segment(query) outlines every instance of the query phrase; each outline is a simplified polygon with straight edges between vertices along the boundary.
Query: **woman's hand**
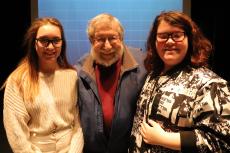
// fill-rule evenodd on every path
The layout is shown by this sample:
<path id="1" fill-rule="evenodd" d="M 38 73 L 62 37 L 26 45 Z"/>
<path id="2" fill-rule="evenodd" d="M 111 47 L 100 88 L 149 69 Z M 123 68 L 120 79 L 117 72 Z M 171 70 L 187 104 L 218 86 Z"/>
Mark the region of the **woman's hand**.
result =
<path id="1" fill-rule="evenodd" d="M 149 120 L 149 124 L 148 124 L 144 121 L 142 122 L 141 127 L 141 131 L 140 131 L 142 136 L 145 143 L 153 145 L 158 145 L 175 150 L 181 150 L 180 133 L 173 133 L 164 131 L 164 130 L 160 125 L 160 124 L 152 120 Z"/>
<path id="2" fill-rule="evenodd" d="M 161 127 L 158 123 L 152 120 L 149 120 L 149 124 L 148 124 L 144 121 L 142 122 L 141 127 L 141 131 L 140 131 L 142 135 L 143 139 L 146 143 L 154 145 L 158 145 L 162 144 L 162 142 L 164 139 L 164 134 L 166 133 Z"/>

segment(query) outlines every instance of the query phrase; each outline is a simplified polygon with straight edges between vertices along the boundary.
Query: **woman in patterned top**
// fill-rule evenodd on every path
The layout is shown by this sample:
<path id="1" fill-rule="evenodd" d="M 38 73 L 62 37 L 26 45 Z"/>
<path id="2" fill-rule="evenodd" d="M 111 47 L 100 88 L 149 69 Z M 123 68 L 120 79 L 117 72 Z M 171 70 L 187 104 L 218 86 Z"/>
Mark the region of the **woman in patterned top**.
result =
<path id="1" fill-rule="evenodd" d="M 25 36 L 25 49 L 27 50 L 27 54 L 20 64 L 10 75 L 6 82 L 4 97 L 4 108 L 3 112 L 4 118 L 4 124 L 8 140 L 14 153 L 81 153 L 83 148 L 83 135 L 80 123 L 80 119 L 78 113 L 76 89 L 77 89 L 77 73 L 68 62 L 66 56 L 66 41 L 64 37 L 64 32 L 61 23 L 55 18 L 48 17 L 46 18 L 40 18 L 34 21 L 28 30 Z"/>
<path id="2" fill-rule="evenodd" d="M 147 51 L 148 55 L 145 60 L 145 65 L 149 73 L 137 103 L 137 109 L 131 135 L 131 145 L 128 152 L 139 152 L 143 153 L 166 152 L 168 153 L 173 152 L 228 152 L 230 149 L 230 93 L 228 83 L 213 72 L 207 68 L 208 64 L 208 58 L 212 50 L 212 45 L 203 35 L 196 24 L 186 15 L 180 12 L 172 11 L 164 12 L 157 16 L 154 22 L 147 41 Z"/>

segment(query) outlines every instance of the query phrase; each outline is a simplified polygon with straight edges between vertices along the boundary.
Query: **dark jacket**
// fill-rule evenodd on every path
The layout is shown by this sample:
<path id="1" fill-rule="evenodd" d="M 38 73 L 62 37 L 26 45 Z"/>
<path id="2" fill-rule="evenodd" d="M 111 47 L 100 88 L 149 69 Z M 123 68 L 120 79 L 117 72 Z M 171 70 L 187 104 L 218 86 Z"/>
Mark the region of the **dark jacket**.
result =
<path id="1" fill-rule="evenodd" d="M 145 56 L 144 52 L 143 52 L 138 49 L 130 48 L 126 48 L 124 51 L 123 60 L 121 68 L 121 72 L 119 80 L 117 89 L 115 95 L 115 104 L 114 117 L 112 123 L 109 141 L 104 134 L 103 123 L 103 115 L 101 103 L 96 84 L 94 67 L 95 65 L 93 60 L 90 54 L 86 55 L 78 62 L 76 66 L 78 73 L 78 101 L 80 112 L 81 121 L 84 137 L 84 153 L 127 153 L 130 140 L 130 135 L 133 122 L 133 118 L 136 110 L 136 105 L 137 99 L 144 82 L 146 75 L 146 71 L 144 67 L 143 63 Z"/>

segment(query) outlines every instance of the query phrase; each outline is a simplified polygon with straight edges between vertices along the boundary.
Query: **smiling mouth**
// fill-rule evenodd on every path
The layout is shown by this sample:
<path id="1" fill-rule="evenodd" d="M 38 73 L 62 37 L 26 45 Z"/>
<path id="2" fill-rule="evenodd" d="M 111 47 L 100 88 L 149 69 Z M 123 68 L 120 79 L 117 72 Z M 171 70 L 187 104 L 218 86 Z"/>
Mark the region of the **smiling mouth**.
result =
<path id="1" fill-rule="evenodd" d="M 44 53 L 45 56 L 49 57 L 53 57 L 57 54 L 54 52 L 50 52 L 48 53 Z"/>
<path id="2" fill-rule="evenodd" d="M 177 51 L 177 49 L 171 48 L 168 48 L 164 49 L 164 51 Z"/>
<path id="3" fill-rule="evenodd" d="M 112 55 L 116 52 L 102 52 L 103 55 Z"/>

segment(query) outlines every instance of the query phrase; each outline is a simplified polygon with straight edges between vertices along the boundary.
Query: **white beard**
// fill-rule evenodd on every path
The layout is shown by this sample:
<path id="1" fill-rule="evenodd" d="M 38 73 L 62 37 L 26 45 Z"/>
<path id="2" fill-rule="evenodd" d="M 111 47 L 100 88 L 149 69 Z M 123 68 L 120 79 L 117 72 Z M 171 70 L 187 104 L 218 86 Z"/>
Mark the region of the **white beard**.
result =
<path id="1" fill-rule="evenodd" d="M 92 47 L 90 53 L 93 59 L 93 60 L 97 61 L 95 62 L 106 67 L 109 67 L 110 66 L 119 60 L 122 56 L 124 51 L 123 46 L 121 49 L 117 51 L 113 50 L 112 52 L 115 52 L 114 56 L 109 60 L 107 60 L 101 57 L 100 54 L 101 53 L 96 53 Z"/>

